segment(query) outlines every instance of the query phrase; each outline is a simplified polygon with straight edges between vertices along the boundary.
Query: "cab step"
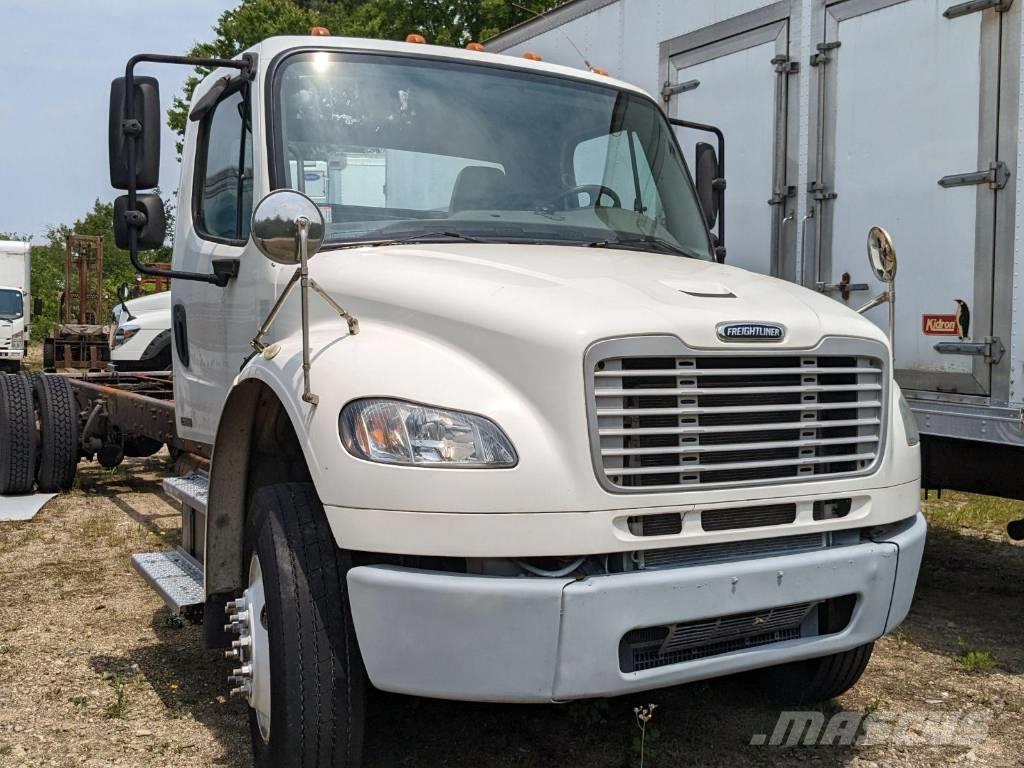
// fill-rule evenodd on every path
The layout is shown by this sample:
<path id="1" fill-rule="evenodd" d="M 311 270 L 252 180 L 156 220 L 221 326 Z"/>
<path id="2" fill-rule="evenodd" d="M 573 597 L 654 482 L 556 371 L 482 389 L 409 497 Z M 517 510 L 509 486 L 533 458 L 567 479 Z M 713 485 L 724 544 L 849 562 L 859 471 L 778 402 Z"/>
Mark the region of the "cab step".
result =
<path id="1" fill-rule="evenodd" d="M 180 477 L 167 478 L 163 479 L 163 489 L 166 494 L 179 501 L 184 505 L 204 515 L 206 514 L 207 506 L 209 480 L 206 473 L 200 471 L 196 471 Z"/>
<path id="2" fill-rule="evenodd" d="M 205 598 L 203 567 L 197 560 L 182 550 L 164 551 L 149 553 L 132 554 L 132 565 L 162 597 L 169 607 L 180 613 L 203 605 Z"/>

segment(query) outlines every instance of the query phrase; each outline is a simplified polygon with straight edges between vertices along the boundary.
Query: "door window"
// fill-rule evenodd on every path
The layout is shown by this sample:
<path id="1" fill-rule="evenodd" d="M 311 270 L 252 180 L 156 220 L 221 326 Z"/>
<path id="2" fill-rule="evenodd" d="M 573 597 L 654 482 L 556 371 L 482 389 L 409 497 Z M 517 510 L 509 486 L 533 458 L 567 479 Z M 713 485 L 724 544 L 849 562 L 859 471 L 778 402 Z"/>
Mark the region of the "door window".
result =
<path id="1" fill-rule="evenodd" d="M 220 101 L 205 118 L 201 130 L 199 162 L 196 175 L 197 181 L 195 215 L 196 228 L 201 235 L 210 239 L 233 242 L 243 242 L 248 239 L 252 207 L 252 138 L 246 100 L 241 90 L 237 91 Z"/>

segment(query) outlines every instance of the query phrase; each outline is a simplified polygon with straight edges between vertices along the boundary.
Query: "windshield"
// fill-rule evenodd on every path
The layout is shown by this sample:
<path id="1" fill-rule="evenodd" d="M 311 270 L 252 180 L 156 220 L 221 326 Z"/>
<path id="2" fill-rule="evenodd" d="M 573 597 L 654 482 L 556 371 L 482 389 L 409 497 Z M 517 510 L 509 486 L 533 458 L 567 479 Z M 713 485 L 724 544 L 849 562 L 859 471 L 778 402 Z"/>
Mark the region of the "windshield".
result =
<path id="1" fill-rule="evenodd" d="M 711 259 L 710 242 L 688 173 L 666 120 L 653 102 L 639 95 L 577 80 L 494 67 L 408 57 L 332 52 L 312 52 L 287 58 L 275 79 L 277 184 L 302 190 L 319 205 L 327 221 L 325 247 L 371 241 L 469 239 L 487 242 L 532 242 L 633 247 Z"/>
<path id="2" fill-rule="evenodd" d="M 24 301 L 22 293 L 20 291 L 8 289 L 0 289 L 0 319 L 7 320 L 14 320 L 22 317 L 24 309 Z"/>

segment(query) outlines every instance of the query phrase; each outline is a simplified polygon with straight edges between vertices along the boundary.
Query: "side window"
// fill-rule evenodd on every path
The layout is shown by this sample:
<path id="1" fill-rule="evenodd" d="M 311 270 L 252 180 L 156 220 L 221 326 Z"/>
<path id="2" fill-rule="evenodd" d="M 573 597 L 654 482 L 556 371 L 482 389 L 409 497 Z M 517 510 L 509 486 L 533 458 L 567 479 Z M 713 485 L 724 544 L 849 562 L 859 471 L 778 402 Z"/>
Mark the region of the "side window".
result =
<path id="1" fill-rule="evenodd" d="M 248 240 L 252 206 L 252 144 L 251 127 L 243 95 L 239 90 L 220 101 L 204 119 L 202 128 L 200 153 L 197 159 L 195 199 L 195 222 L 199 234 L 213 238 L 234 241 Z"/>

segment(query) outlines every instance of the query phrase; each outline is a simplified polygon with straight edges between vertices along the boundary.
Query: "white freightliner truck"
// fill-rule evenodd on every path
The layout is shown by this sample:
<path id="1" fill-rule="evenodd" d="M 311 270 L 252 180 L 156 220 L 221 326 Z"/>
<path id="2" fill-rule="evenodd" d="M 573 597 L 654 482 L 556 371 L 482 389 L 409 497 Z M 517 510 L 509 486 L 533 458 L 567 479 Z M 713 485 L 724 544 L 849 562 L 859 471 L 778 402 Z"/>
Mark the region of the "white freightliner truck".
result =
<path id="1" fill-rule="evenodd" d="M 136 555 L 135 565 L 174 608 L 203 617 L 207 643 L 238 660 L 231 680 L 248 702 L 255 759 L 260 766 L 358 765 L 367 685 L 394 692 L 473 701 L 551 702 L 635 692 L 756 669 L 770 690 L 793 701 L 827 700 L 858 680 L 876 639 L 901 622 L 910 606 L 925 539 L 916 431 L 893 377 L 888 341 L 875 325 L 818 293 L 716 261 L 721 248 L 722 148 L 702 147 L 692 181 L 671 124 L 652 98 L 632 85 L 585 71 L 481 52 L 403 43 L 312 36 L 268 39 L 230 62 L 139 54 L 112 86 L 110 150 L 117 234 L 142 272 L 153 272 L 136 254 L 164 241 L 163 208 L 156 187 L 160 115 L 157 82 L 134 71 L 155 62 L 211 67 L 194 95 L 182 159 L 172 276 L 173 384 L 154 376 L 39 377 L 59 393 L 72 392 L 82 417 L 73 429 L 81 453 L 117 450 L 117 436 L 134 430 L 209 459 L 208 470 L 165 482 L 184 510 L 180 550 Z M 316 203 L 301 192 L 308 164 L 368 169 L 369 179 L 346 174 Z M 869 240 L 877 268 L 891 279 L 895 261 L 883 232 Z M 361 186 L 358 203 L 345 203 L 346 184 Z"/>
<path id="2" fill-rule="evenodd" d="M 30 284 L 31 245 L 27 242 L 17 241 L 0 241 L 0 372 L 20 370 L 29 338 L 31 305 Z"/>

